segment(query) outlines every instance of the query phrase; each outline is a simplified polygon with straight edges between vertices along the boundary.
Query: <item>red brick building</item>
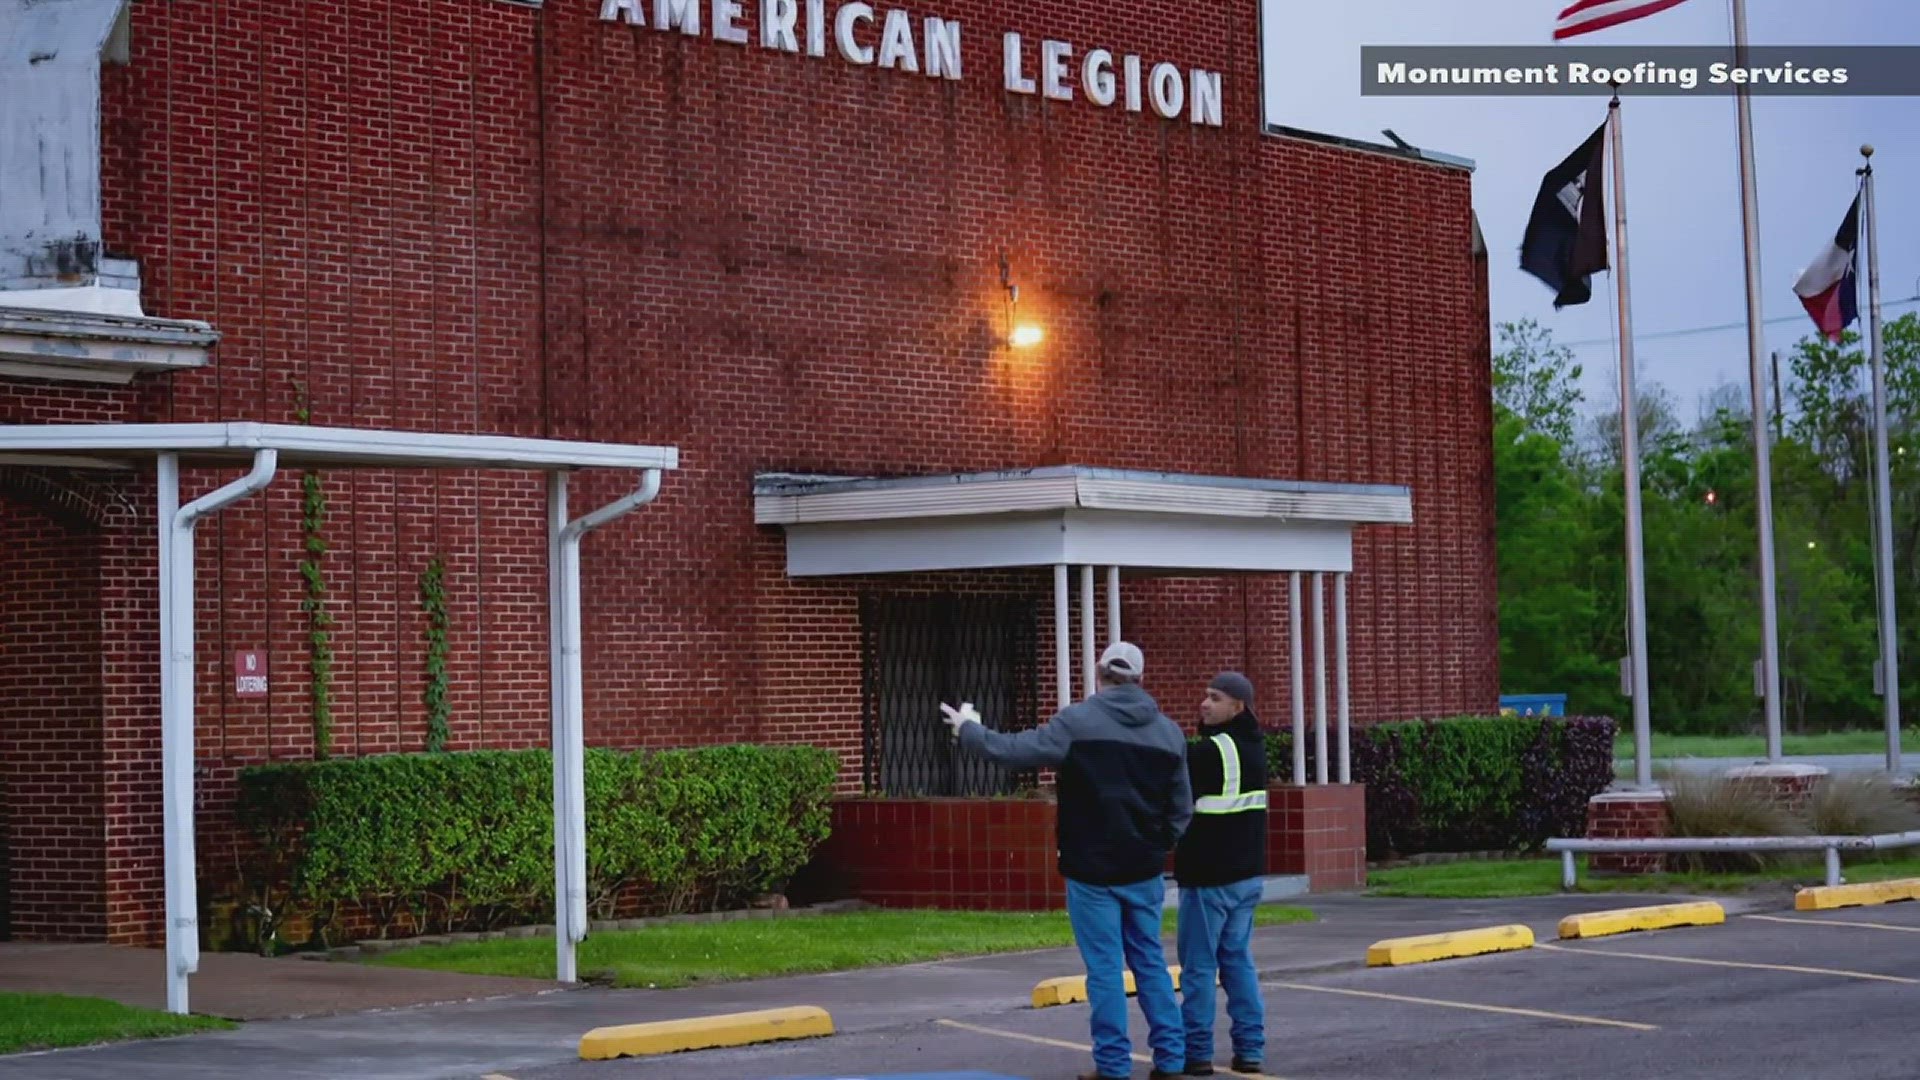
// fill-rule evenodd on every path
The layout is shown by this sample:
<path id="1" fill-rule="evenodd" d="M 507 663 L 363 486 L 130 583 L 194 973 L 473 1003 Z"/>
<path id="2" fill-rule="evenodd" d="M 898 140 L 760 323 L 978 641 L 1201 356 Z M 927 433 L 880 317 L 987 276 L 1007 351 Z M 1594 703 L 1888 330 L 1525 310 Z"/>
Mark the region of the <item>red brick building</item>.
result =
<path id="1" fill-rule="evenodd" d="M 1323 530 L 1323 564 L 1124 563 L 1124 634 L 1146 650 L 1149 687 L 1183 723 L 1213 669 L 1241 667 L 1261 686 L 1265 719 L 1284 723 L 1290 699 L 1289 584 L 1286 568 L 1347 572 L 1353 722 L 1494 709 L 1497 694 L 1486 274 L 1463 163 L 1264 126 L 1258 0 L 1195 5 L 919 0 L 904 4 L 449 0 L 129 2 L 54 0 L 33 15 L 64 51 L 50 64 L 0 50 L 0 109 L 38 108 L 41 139 L 0 146 L 0 425 L 265 421 L 664 445 L 680 449 L 657 501 L 584 548 L 586 737 L 605 746 L 809 740 L 843 752 L 846 789 L 965 794 L 971 782 L 876 760 L 905 693 L 978 692 L 1031 720 L 1055 704 L 1054 571 L 1031 558 L 955 568 L 799 564 L 881 541 L 913 497 L 858 518 L 855 547 L 822 546 L 808 481 L 988 473 L 1067 480 L 1080 493 L 1019 512 L 1092 520 L 1087 478 L 1150 479 L 1114 520 L 1151 520 L 1169 491 L 1229 492 L 1195 512 L 1222 529 Z M 162 929 L 154 476 L 17 456 L 0 462 L 0 924 L 16 937 L 152 941 Z M 453 748 L 545 746 L 549 729 L 545 497 L 539 478 L 501 472 L 322 472 L 333 753 L 375 755 L 423 746 L 426 645 L 418 579 L 436 557 L 445 563 Z M 201 526 L 196 617 L 200 876 L 219 892 L 237 768 L 315 752 L 300 483 L 283 482 Z M 266 696 L 235 694 L 234 654 L 267 659 Z M 19 172 L 28 152 L 59 155 L 63 180 Z M 583 504 L 615 497 L 621 477 L 577 480 Z M 1095 603 L 1104 626 L 1106 553 L 1051 561 L 1102 567 Z M 930 671 L 926 656 L 965 657 L 963 674 Z M 194 493 L 234 474 L 190 470 Z M 28 6 L 5 0 L 0 15 L 24 27 Z"/>

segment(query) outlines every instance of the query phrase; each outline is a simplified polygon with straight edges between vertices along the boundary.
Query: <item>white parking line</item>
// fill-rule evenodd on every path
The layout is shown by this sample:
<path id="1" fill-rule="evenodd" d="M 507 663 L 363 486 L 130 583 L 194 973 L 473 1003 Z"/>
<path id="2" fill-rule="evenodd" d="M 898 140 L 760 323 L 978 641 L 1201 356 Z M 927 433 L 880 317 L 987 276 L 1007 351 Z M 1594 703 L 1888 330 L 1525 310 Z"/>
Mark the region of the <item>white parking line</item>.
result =
<path id="1" fill-rule="evenodd" d="M 1896 932 L 1920 933 L 1920 927 L 1903 926 L 1880 923 L 1847 921 L 1807 918 L 1799 918 L 1757 915 L 1749 915 L 1744 918 L 1770 922 L 1803 925 L 1875 929 Z"/>
<path id="2" fill-rule="evenodd" d="M 1848 970 L 1691 958 L 1597 949 L 1575 949 L 1547 944 L 1536 944 L 1536 949 L 1590 956 L 1637 959 L 1650 961 L 1740 969 L 1767 970 L 1803 974 L 1827 975 L 1839 977 L 1913 985 L 1920 983 L 1917 979 Z"/>
<path id="3" fill-rule="evenodd" d="M 1365 998 L 1559 1021 L 1581 1024 L 1622 1028 L 1641 1031 L 1658 1031 L 1658 1027 L 1654 1025 L 1587 1016 L 1447 1000 L 1341 988 L 1292 983 L 1268 983 L 1276 988 Z"/>

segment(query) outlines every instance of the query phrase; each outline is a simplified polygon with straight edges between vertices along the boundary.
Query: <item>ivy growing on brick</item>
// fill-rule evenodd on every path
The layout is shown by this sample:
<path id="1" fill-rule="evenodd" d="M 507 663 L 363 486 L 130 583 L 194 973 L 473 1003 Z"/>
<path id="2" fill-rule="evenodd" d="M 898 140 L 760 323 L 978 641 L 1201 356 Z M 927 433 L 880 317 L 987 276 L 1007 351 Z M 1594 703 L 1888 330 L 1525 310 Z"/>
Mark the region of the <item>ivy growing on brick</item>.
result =
<path id="1" fill-rule="evenodd" d="M 428 724 L 426 748 L 430 753 L 443 751 L 447 742 L 450 707 L 447 663 L 449 619 L 444 582 L 445 559 L 437 554 L 429 562 L 419 579 L 420 601 L 427 620 L 426 684 L 423 694 Z"/>
<path id="2" fill-rule="evenodd" d="M 315 759 L 324 760 L 330 756 L 332 745 L 332 702 L 333 654 L 330 631 L 337 622 L 328 609 L 323 560 L 329 548 L 324 532 L 328 499 L 318 470 L 307 470 L 302 477 L 302 502 L 301 523 L 303 556 L 298 566 L 305 590 L 300 606 L 308 621 L 307 634 L 311 688 L 311 708 Z M 311 407 L 304 384 L 294 383 L 294 418 L 301 424 L 311 424 Z"/>

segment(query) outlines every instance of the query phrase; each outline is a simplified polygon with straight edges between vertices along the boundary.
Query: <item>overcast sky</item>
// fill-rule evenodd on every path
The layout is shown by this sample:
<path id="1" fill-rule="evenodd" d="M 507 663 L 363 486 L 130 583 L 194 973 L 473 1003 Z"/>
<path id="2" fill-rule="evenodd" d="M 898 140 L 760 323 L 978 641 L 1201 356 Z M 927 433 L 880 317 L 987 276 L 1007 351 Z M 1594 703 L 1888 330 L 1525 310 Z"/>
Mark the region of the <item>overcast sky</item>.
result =
<path id="1" fill-rule="evenodd" d="M 1573 151 L 1605 118 L 1606 92 L 1586 98 L 1361 97 L 1359 51 L 1363 44 L 1550 44 L 1553 19 L 1566 0 L 1346 0 L 1337 7 L 1307 0 L 1265 0 L 1267 115 L 1275 123 L 1380 142 L 1385 127 L 1417 146 L 1474 160 L 1474 202 L 1491 254 L 1492 311 L 1495 322 L 1533 317 L 1577 350 L 1590 409 L 1618 401 L 1612 278 L 1596 277 L 1594 301 L 1555 313 L 1547 286 L 1518 269 L 1518 248 L 1542 174 Z M 1674 396 L 1684 418 L 1692 418 L 1701 396 L 1728 381 L 1747 386 L 1748 354 L 1735 101 L 1729 96 L 1633 98 L 1623 91 L 1633 315 L 1640 386 L 1658 382 Z M 1791 289 L 1797 275 L 1838 228 L 1853 195 L 1861 143 L 1875 145 L 1883 301 L 1889 319 L 1920 304 L 1896 304 L 1920 292 L 1920 101 L 1908 98 L 1754 96 L 1753 105 L 1761 232 L 1762 300 L 1769 346 L 1785 351 L 1814 328 Z M 1920 44 L 1920 4 L 1910 0 L 1748 0 L 1751 44 Z M 1595 45 L 1727 45 L 1731 40 L 1731 0 L 1691 0 L 1672 10 L 1580 39 Z M 1681 335 L 1669 331 L 1727 325 L 1733 329 Z"/>

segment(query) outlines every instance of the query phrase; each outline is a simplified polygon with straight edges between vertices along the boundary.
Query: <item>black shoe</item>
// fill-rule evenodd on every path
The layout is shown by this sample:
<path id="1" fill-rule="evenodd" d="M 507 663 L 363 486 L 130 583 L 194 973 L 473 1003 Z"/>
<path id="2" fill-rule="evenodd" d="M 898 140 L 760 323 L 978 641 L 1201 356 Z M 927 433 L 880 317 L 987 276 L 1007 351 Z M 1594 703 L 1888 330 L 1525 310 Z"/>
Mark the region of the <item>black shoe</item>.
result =
<path id="1" fill-rule="evenodd" d="M 1235 1057 L 1232 1061 L 1231 1066 L 1232 1070 L 1238 1073 L 1260 1075 L 1262 1068 L 1262 1062 L 1251 1062 Z"/>
<path id="2" fill-rule="evenodd" d="M 1214 1065 L 1208 1061 L 1188 1061 L 1183 1069 L 1184 1075 L 1196 1077 L 1215 1075 Z"/>
<path id="3" fill-rule="evenodd" d="M 1181 1074 L 1177 1073 L 1164 1071 L 1156 1067 L 1151 1070 L 1149 1075 L 1151 1080 L 1177 1080 Z"/>

